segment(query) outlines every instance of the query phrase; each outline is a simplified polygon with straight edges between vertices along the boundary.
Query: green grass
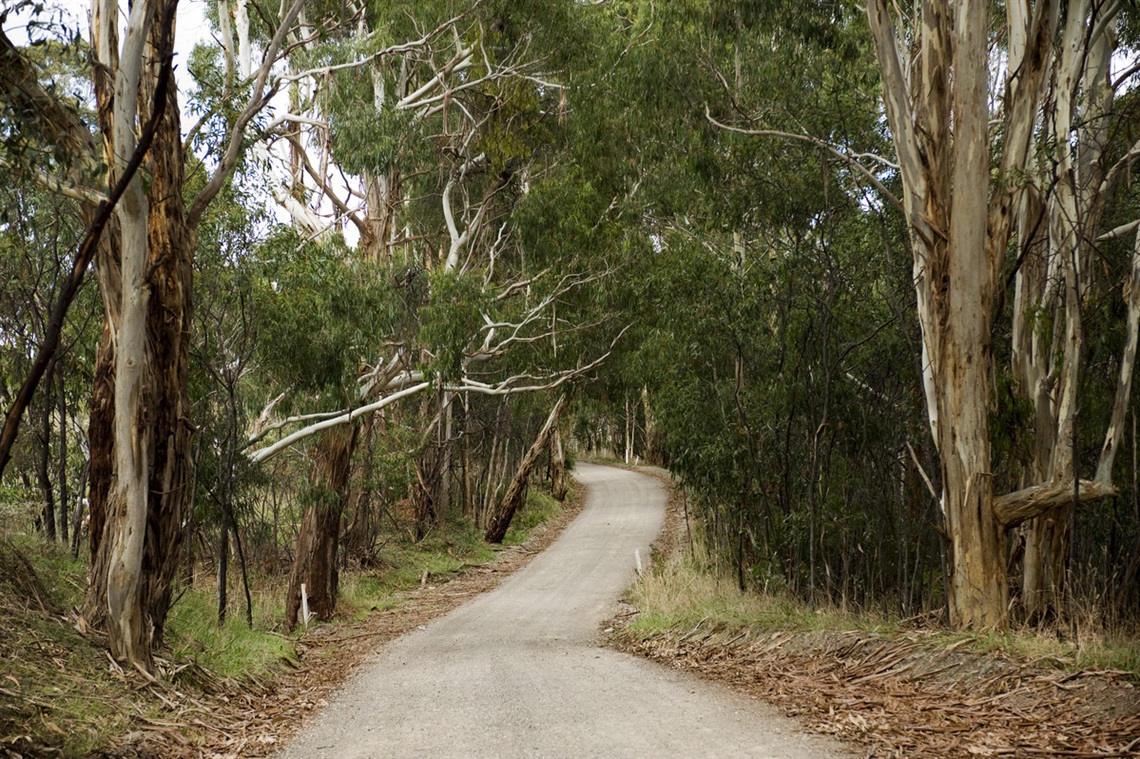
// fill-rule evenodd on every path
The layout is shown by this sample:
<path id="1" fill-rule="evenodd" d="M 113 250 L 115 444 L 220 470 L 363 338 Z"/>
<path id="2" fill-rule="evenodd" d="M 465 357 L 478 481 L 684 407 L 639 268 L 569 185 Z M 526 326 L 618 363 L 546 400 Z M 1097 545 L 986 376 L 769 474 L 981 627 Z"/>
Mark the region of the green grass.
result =
<path id="1" fill-rule="evenodd" d="M 998 654 L 1022 661 L 1035 661 L 1054 664 L 1068 670 L 1101 669 L 1128 672 L 1133 680 L 1140 681 L 1140 640 L 1124 632 L 1078 632 L 1074 635 L 1028 629 L 1014 629 L 1000 632 L 966 633 L 948 632 L 939 634 L 938 641 L 947 645 L 965 640 L 963 647 L 976 652 Z"/>
<path id="2" fill-rule="evenodd" d="M 802 601 L 779 594 L 741 593 L 732 578 L 718 578 L 684 560 L 658 563 L 631 588 L 628 600 L 641 611 L 630 624 L 630 632 L 639 638 L 663 634 L 683 635 L 695 627 L 731 634 L 746 629 L 761 631 L 815 632 L 860 630 L 889 635 L 900 633 L 898 620 L 873 615 L 848 613 L 834 608 L 813 609 Z M 1064 633 L 1022 629 L 984 633 L 937 632 L 930 641 L 933 648 L 958 643 L 963 650 L 1002 655 L 1019 661 L 1052 664 L 1069 670 L 1090 669 L 1121 670 L 1140 682 L 1140 638 L 1124 633 L 1089 632 L 1098 628 L 1086 624 L 1083 629 Z"/>
<path id="3" fill-rule="evenodd" d="M 371 574 L 380 591 L 392 592 L 406 589 L 420 584 L 426 571 L 429 580 L 452 574 L 469 566 L 483 564 L 494 558 L 495 552 L 482 541 L 480 533 L 469 520 L 449 523 L 443 532 L 434 531 L 419 542 L 390 543 L 378 552 L 378 559 L 382 566 L 381 572 Z"/>
<path id="4" fill-rule="evenodd" d="M 107 652 L 98 638 L 85 638 L 76 631 L 73 610 L 82 604 L 86 590 L 86 557 L 73 560 L 62 546 L 48 544 L 40 535 L 0 532 L 0 754 L 8 746 L 21 753 L 33 745 L 54 750 L 63 756 L 84 756 L 113 744 L 136 726 L 136 717 L 162 718 L 163 706 L 144 689 L 135 688 L 108 667 Z M 294 637 L 281 634 L 286 576 L 252 577 L 253 630 L 246 623 L 245 598 L 238 572 L 232 572 L 226 624 L 217 625 L 217 588 L 209 578 L 182 592 L 168 614 L 164 649 L 156 653 L 177 666 L 191 660 L 221 678 L 251 675 L 271 681 L 279 664 L 295 658 Z M 396 537 L 379 552 L 380 569 L 341 573 L 339 619 L 351 619 L 400 605 L 407 589 L 420 585 L 426 571 L 429 583 L 438 582 L 465 568 L 490 562 L 497 550 L 483 542 L 481 532 L 468 520 L 450 523 L 417 543 Z M 508 536 L 508 542 L 523 542 L 535 526 L 560 512 L 561 505 L 533 489 Z"/>
<path id="5" fill-rule="evenodd" d="M 174 659 L 179 662 L 191 659 L 217 675 L 231 677 L 247 674 L 261 675 L 270 671 L 284 660 L 295 658 L 292 640 L 273 632 L 281 618 L 281 594 L 263 588 L 252 594 L 254 626 L 250 628 L 245 616 L 244 595 L 238 587 L 233 588 L 227 607 L 227 618 L 223 625 L 217 624 L 217 595 L 215 587 L 199 587 L 186 591 L 172 609 L 168 617 L 166 639 Z"/>
<path id="6" fill-rule="evenodd" d="M 104 648 L 78 634 L 67 611 L 82 599 L 85 588 L 82 562 L 73 560 L 61 546 L 48 543 L 39 536 L 13 533 L 0 540 L 0 746 L 11 745 L 19 752 L 30 743 L 51 748 L 66 756 L 84 756 L 105 744 L 105 736 L 120 734 L 127 728 L 131 714 L 139 711 L 119 682 L 109 675 Z"/>
<path id="7" fill-rule="evenodd" d="M 562 505 L 547 492 L 532 488 L 528 492 L 525 505 L 515 514 L 510 527 L 504 539 L 504 545 L 518 545 L 525 542 L 529 537 L 534 528 L 554 518 L 561 513 Z"/>

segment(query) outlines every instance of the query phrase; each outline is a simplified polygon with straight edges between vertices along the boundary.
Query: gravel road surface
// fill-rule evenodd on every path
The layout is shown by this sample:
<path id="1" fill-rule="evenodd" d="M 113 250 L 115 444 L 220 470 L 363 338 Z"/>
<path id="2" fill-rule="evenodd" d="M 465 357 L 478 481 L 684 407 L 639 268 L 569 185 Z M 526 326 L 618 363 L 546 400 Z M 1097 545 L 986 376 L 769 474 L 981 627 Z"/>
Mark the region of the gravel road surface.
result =
<path id="1" fill-rule="evenodd" d="M 382 649 L 332 700 L 283 753 L 280 759 L 414 757 L 799 757 L 815 759 L 850 756 L 840 744 L 821 736 L 805 733 L 771 707 L 653 663 L 595 646 L 599 625 L 614 612 L 616 600 L 634 577 L 636 550 L 644 558 L 663 521 L 665 492 L 656 479 L 611 467 L 579 464 L 575 476 L 588 487 L 588 504 L 557 542 L 500 587 Z"/>

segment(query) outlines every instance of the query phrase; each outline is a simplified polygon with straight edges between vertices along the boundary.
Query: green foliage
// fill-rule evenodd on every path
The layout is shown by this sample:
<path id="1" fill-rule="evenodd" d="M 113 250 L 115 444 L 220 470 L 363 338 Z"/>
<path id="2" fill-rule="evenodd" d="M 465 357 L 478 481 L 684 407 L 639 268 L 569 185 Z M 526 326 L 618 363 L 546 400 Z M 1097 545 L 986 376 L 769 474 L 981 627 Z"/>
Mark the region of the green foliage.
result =
<path id="1" fill-rule="evenodd" d="M 465 353 L 473 347 L 471 342 L 481 336 L 484 327 L 483 314 L 491 311 L 492 299 L 484 289 L 481 277 L 444 272 L 432 276 L 430 281 L 431 299 L 420 311 L 422 323 L 420 340 L 432 357 L 428 372 L 446 382 L 455 382 L 461 375 L 462 363 Z"/>
<path id="2" fill-rule="evenodd" d="M 481 533 L 469 520 L 449 523 L 445 532 L 431 534 L 422 541 L 414 542 L 393 542 L 384 547 L 378 555 L 382 569 L 373 576 L 383 593 L 396 593 L 420 585 L 426 571 L 429 581 L 442 579 L 469 566 L 484 564 L 494 558 L 495 554 L 481 539 Z"/>
<path id="3" fill-rule="evenodd" d="M 262 263 L 254 301 L 260 313 L 271 314 L 261 331 L 260 358 L 284 387 L 292 385 L 306 392 L 323 392 L 334 402 L 344 403 L 361 364 L 383 354 L 383 341 L 406 315 L 385 271 L 372 263 L 352 260 L 341 242 L 321 245 L 299 241 L 293 232 L 283 231 L 268 240 L 257 254 Z"/>
<path id="4" fill-rule="evenodd" d="M 424 147 L 414 126 L 412 113 L 389 107 L 378 110 L 370 105 L 374 102 L 373 80 L 350 71 L 338 77 L 329 103 L 333 146 L 339 161 L 346 170 L 354 173 L 369 172 L 377 175 L 397 163 L 405 165 L 410 158 L 423 157 Z M 389 92 L 396 93 L 396 83 L 388 73 L 385 84 Z"/>
<path id="5" fill-rule="evenodd" d="M 76 203 L 29 182 L 13 181 L 0 188 L 0 397 L 5 411 L 25 379 L 44 337 L 59 283 L 70 270 L 71 261 L 83 232 Z M 79 291 L 63 327 L 61 346 L 42 380 L 23 421 L 3 483 L 22 490 L 18 526 L 28 526 L 34 518 L 40 524 L 49 491 L 56 506 L 57 520 L 74 506 L 72 498 L 80 487 L 86 462 L 81 439 L 94 366 L 94 350 L 100 331 L 100 305 L 96 287 L 90 283 Z"/>
<path id="6" fill-rule="evenodd" d="M 79 121 L 89 123 L 94 120 L 90 105 L 91 82 L 85 69 L 86 55 L 79 31 L 67 28 L 60 20 L 49 17 L 42 6 L 37 6 L 26 28 L 32 43 L 19 49 L 45 93 L 56 101 L 61 110 L 71 112 Z M 19 178 L 31 179 L 31 172 L 43 171 L 60 178 L 66 178 L 76 169 L 84 181 L 98 186 L 99 176 L 86 176 L 79 170 L 84 159 L 96 157 L 78 155 L 73 152 L 75 146 L 51 139 L 52 133 L 45 129 L 45 114 L 22 100 L 3 98 L 0 102 L 0 154 L 8 161 L 7 170 Z M 4 12 L 16 12 L 13 7 Z"/>
<path id="7" fill-rule="evenodd" d="M 519 211 L 533 214 L 536 241 L 547 227 L 592 245 L 620 250 L 620 276 L 605 288 L 605 303 L 631 325 L 624 348 L 578 408 L 597 413 L 578 429 L 588 440 L 599 426 L 619 446 L 624 424 L 633 426 L 637 451 L 648 450 L 642 392 L 648 397 L 657 454 L 686 484 L 716 557 L 746 587 L 781 587 L 793 594 L 879 608 L 915 608 L 933 593 L 925 578 L 936 577 L 939 558 L 922 492 L 899 489 L 898 444 L 924 439 L 910 276 L 900 225 L 847 168 L 816 146 L 786 138 L 736 135 L 712 125 L 704 113 L 726 124 L 822 137 L 841 149 L 888 151 L 880 120 L 874 56 L 858 8 L 844 4 L 680 2 L 610 4 L 609 68 L 574 114 L 583 171 L 576 204 L 565 187 L 537 185 Z M 627 224 L 625 238 L 615 235 L 618 220 Z"/>

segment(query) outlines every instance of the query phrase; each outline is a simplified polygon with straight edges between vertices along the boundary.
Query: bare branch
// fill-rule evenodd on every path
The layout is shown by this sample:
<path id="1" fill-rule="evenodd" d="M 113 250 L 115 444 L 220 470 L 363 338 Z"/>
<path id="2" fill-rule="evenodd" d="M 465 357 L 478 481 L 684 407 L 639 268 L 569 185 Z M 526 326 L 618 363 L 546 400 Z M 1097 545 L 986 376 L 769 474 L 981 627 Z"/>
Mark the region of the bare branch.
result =
<path id="1" fill-rule="evenodd" d="M 1058 507 L 1072 503 L 1074 496 L 1074 484 L 1072 480 L 1033 486 L 994 499 L 994 515 L 1001 526 L 1008 529 L 1038 516 Z M 1076 494 L 1080 504 L 1117 495 L 1116 487 L 1091 480 L 1081 480 Z"/>
<path id="2" fill-rule="evenodd" d="M 846 153 L 826 141 L 806 135 L 773 130 L 758 130 L 735 127 L 719 122 L 712 116 L 706 103 L 706 118 L 713 126 L 730 132 L 752 136 L 771 136 L 805 142 L 822 148 L 856 170 L 872 183 L 885 199 L 900 210 L 904 210 L 901 201 L 887 189 L 874 173 L 859 161 L 857 157 L 868 157 L 898 171 L 899 166 L 884 158 L 867 153 L 851 154 Z"/>
<path id="3" fill-rule="evenodd" d="M 1125 237 L 1137 231 L 1140 227 L 1140 219 L 1138 219 L 1117 227 L 1097 238 L 1095 242 L 1105 242 Z"/>
<path id="4" fill-rule="evenodd" d="M 299 72 L 281 75 L 276 79 L 279 85 L 301 80 L 307 78 L 322 78 L 336 72 L 355 69 L 363 67 L 390 56 L 402 54 L 426 47 L 431 41 L 441 33 L 454 25 L 472 11 L 470 9 L 446 21 L 417 40 L 390 46 L 355 61 L 310 69 Z"/>
<path id="5" fill-rule="evenodd" d="M 311 425 L 299 430 L 271 445 L 249 454 L 249 458 L 256 463 L 263 462 L 296 443 L 321 431 L 349 423 L 363 415 L 375 412 L 397 401 L 418 393 L 429 387 L 431 383 L 425 381 L 385 397 L 380 400 L 357 408 Z"/>
<path id="6" fill-rule="evenodd" d="M 321 176 L 313 166 L 303 145 L 295 135 L 287 134 L 284 138 L 297 148 L 297 152 L 301 159 L 305 170 L 343 217 L 347 219 L 356 226 L 362 237 L 368 234 L 368 227 L 353 210 L 332 191 L 325 178 Z"/>
<path id="7" fill-rule="evenodd" d="M 280 48 L 303 6 L 305 0 L 295 0 L 283 16 L 275 34 L 266 50 L 247 104 L 234 123 L 226 150 L 214 174 L 187 211 L 186 220 L 189 227 L 196 228 L 205 209 L 221 189 L 238 160 L 244 138 L 245 129 L 254 116 L 266 107 L 278 88 L 276 84 L 266 92 L 266 85 L 270 71 L 277 59 Z"/>
<path id="8" fill-rule="evenodd" d="M 108 201 L 106 194 L 92 188 L 78 185 L 49 173 L 45 170 L 36 168 L 28 170 L 15 165 L 5 157 L 0 156 L 0 166 L 14 173 L 24 173 L 28 175 L 38 184 L 52 192 L 80 202 L 96 205 Z"/>

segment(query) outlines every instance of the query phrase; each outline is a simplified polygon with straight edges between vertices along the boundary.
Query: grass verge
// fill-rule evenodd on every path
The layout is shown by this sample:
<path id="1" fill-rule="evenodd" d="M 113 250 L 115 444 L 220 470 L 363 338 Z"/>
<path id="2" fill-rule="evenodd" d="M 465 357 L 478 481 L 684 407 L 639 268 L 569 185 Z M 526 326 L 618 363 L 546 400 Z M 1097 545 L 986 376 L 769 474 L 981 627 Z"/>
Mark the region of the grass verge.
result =
<path id="1" fill-rule="evenodd" d="M 629 593 L 629 602 L 640 611 L 630 625 L 631 632 L 641 635 L 654 635 L 670 630 L 688 629 L 700 625 L 707 629 L 730 632 L 747 628 L 768 631 L 795 631 L 799 632 L 848 629 L 889 633 L 897 631 L 897 621 L 842 612 L 834 609 L 813 609 L 797 599 L 739 591 L 734 582 L 726 578 L 719 578 L 694 566 L 686 560 L 659 564 L 642 576 Z"/>
<path id="2" fill-rule="evenodd" d="M 80 635 L 68 610 L 83 597 L 82 562 L 74 561 L 65 551 L 34 536 L 15 535 L 0 539 L 0 750 L 10 747 L 18 756 L 31 750 L 34 756 L 46 749 L 67 756 L 85 756 L 103 743 L 106 736 L 121 733 L 140 711 L 109 674 L 104 647 Z"/>

